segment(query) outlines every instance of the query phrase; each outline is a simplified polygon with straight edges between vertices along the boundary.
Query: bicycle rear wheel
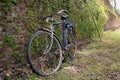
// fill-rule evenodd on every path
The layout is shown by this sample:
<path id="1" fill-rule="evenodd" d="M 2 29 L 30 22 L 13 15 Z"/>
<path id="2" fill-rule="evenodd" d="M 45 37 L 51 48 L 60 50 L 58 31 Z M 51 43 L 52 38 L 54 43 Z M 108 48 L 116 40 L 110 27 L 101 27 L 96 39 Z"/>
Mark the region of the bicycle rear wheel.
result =
<path id="1" fill-rule="evenodd" d="M 67 36 L 67 47 L 66 45 L 67 49 L 68 57 L 70 60 L 73 60 L 76 54 L 77 50 L 76 37 L 76 35 L 74 30 L 73 28 L 71 32 L 69 32 L 69 34 Z"/>
<path id="2" fill-rule="evenodd" d="M 30 38 L 27 49 L 27 55 L 28 61 L 30 65 L 30 66 L 33 70 L 33 71 L 39 75 L 44 76 L 48 76 L 54 73 L 60 68 L 62 61 L 62 50 L 61 45 L 58 39 L 54 34 L 52 37 L 52 33 L 46 30 L 41 30 L 37 32 L 33 34 L 34 35 Z"/>

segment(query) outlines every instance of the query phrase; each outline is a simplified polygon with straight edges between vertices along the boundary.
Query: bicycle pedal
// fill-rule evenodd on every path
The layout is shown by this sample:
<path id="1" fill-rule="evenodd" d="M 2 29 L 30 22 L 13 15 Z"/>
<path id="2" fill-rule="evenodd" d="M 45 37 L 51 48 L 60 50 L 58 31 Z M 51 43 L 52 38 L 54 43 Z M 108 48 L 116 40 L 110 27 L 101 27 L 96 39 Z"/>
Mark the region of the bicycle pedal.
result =
<path id="1" fill-rule="evenodd" d="M 62 57 L 62 63 L 66 62 L 67 61 L 65 57 Z"/>

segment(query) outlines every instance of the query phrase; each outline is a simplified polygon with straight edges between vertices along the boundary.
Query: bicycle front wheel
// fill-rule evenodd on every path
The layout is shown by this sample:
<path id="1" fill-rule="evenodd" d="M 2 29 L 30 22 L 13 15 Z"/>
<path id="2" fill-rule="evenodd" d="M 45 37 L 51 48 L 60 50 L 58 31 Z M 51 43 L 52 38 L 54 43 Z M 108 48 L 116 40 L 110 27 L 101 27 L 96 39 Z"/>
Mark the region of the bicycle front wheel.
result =
<path id="1" fill-rule="evenodd" d="M 62 61 L 62 50 L 61 45 L 58 39 L 55 35 L 51 35 L 53 34 L 49 31 L 45 30 L 40 30 L 42 31 L 39 31 L 33 34 L 34 35 L 30 38 L 27 49 L 27 55 L 28 61 L 30 65 L 30 66 L 33 70 L 33 71 L 39 75 L 44 76 L 48 76 L 54 73 L 60 68 Z"/>

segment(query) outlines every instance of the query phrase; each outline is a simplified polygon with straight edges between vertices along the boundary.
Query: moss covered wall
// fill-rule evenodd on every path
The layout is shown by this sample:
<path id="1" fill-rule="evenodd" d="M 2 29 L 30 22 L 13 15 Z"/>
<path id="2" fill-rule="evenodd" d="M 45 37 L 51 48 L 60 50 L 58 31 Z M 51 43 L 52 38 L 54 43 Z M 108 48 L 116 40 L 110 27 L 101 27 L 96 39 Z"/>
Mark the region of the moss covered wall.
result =
<path id="1" fill-rule="evenodd" d="M 104 4 L 104 0 L 88 0 L 89 8 L 88 5 L 82 0 L 2 0 L 4 1 L 0 1 L 0 33 L 1 37 L 0 46 L 1 53 L 4 53 L 4 49 L 7 47 L 9 47 L 8 51 L 6 51 L 7 53 L 10 52 L 10 54 L 15 52 L 20 53 L 25 51 L 27 42 L 29 38 L 34 32 L 39 30 L 42 27 L 48 27 L 48 23 L 41 19 L 48 15 L 52 13 L 56 12 L 62 9 L 67 9 L 70 13 L 70 21 L 76 21 L 75 28 L 77 35 L 77 39 L 84 39 L 88 38 L 97 37 L 97 32 L 92 18 L 90 13 L 89 9 L 91 10 L 97 23 L 99 27 L 100 33 L 102 34 L 104 24 L 107 22 L 109 14 L 109 8 Z M 62 29 L 61 28 L 57 28 L 57 33 L 60 37 L 62 36 L 61 33 Z M 57 19 L 58 19 L 58 17 L 54 17 Z"/>
<path id="2" fill-rule="evenodd" d="M 5 6 L 5 9 L 4 7 L 2 8 L 3 12 L 4 14 L 5 12 L 5 17 L 6 17 L 8 22 L 6 22 L 4 23 L 7 23 L 2 25 L 7 25 L 9 23 L 15 23 L 15 25 L 18 29 L 18 26 L 16 26 L 20 23 L 16 24 L 15 22 L 19 20 L 23 25 L 19 26 L 21 27 L 22 26 L 26 28 L 27 33 L 32 31 L 31 30 L 37 31 L 36 30 L 43 26 L 47 26 L 42 24 L 45 23 L 42 19 L 44 17 L 50 14 L 51 13 L 56 12 L 62 9 L 66 9 L 69 10 L 70 14 L 70 20 L 72 20 L 76 22 L 76 29 L 78 37 L 79 38 L 85 38 L 93 36 L 96 34 L 95 27 L 92 18 L 90 14 L 89 9 L 90 8 L 91 9 L 94 16 L 98 25 L 101 30 L 99 31 L 101 31 L 103 26 L 107 21 L 108 19 L 107 8 L 104 3 L 104 0 L 94 0 L 88 1 L 89 6 L 91 6 L 88 9 L 88 7 L 86 3 L 81 0 L 42 0 L 44 1 L 36 0 L 27 0 L 23 1 L 15 0 L 9 0 L 5 1 L 4 3 L 4 1 L 0 3 L 2 5 L 0 6 Z M 10 27 L 9 24 L 8 26 Z M 7 18 L 6 16 L 7 14 Z M 4 22 L 4 20 L 2 21 Z"/>
<path id="3" fill-rule="evenodd" d="M 103 28 L 105 24 L 109 18 L 110 14 L 115 14 L 115 12 L 110 10 L 108 6 L 105 5 L 106 2 L 103 0 L 88 0 L 89 8 L 88 6 L 86 2 L 83 1 L 85 0 L 4 0 L 6 1 L 2 0 L 4 1 L 0 1 L 0 26 L 1 34 L 0 32 L 1 38 L 1 45 L 0 43 L 1 48 L 4 46 L 14 46 L 15 49 L 19 47 L 19 44 L 24 45 L 28 42 L 27 41 L 32 34 L 33 33 L 36 31 L 37 31 L 42 27 L 48 27 L 48 23 L 45 22 L 42 18 L 50 14 L 58 11 L 62 9 L 67 9 L 70 13 L 70 21 L 74 21 L 76 22 L 75 27 L 78 39 L 84 39 L 88 38 L 97 37 L 97 32 L 92 18 L 90 13 L 89 9 L 92 11 L 92 15 L 93 14 L 98 26 L 99 26 L 100 33 L 102 34 L 103 30 Z M 63 29 L 57 29 L 58 35 L 61 36 L 61 35 L 60 31 Z M 6 38 L 7 35 L 7 39 L 12 38 L 9 40 L 15 40 L 13 41 L 5 40 Z M 57 18 L 58 20 L 58 17 L 54 17 Z M 25 48 L 22 46 L 21 46 L 21 47 Z"/>

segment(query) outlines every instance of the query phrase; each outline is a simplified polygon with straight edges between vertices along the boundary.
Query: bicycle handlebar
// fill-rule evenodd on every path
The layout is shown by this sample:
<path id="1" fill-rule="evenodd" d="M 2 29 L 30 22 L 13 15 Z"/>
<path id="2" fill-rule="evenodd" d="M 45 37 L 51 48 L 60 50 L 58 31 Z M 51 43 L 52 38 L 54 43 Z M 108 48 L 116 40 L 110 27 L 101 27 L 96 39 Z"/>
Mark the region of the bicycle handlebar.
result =
<path id="1" fill-rule="evenodd" d="M 55 15 L 59 14 L 63 14 L 68 15 L 69 13 L 69 11 L 65 10 L 61 10 L 56 13 L 50 15 L 43 18 L 43 20 L 49 18 L 51 18 Z"/>

